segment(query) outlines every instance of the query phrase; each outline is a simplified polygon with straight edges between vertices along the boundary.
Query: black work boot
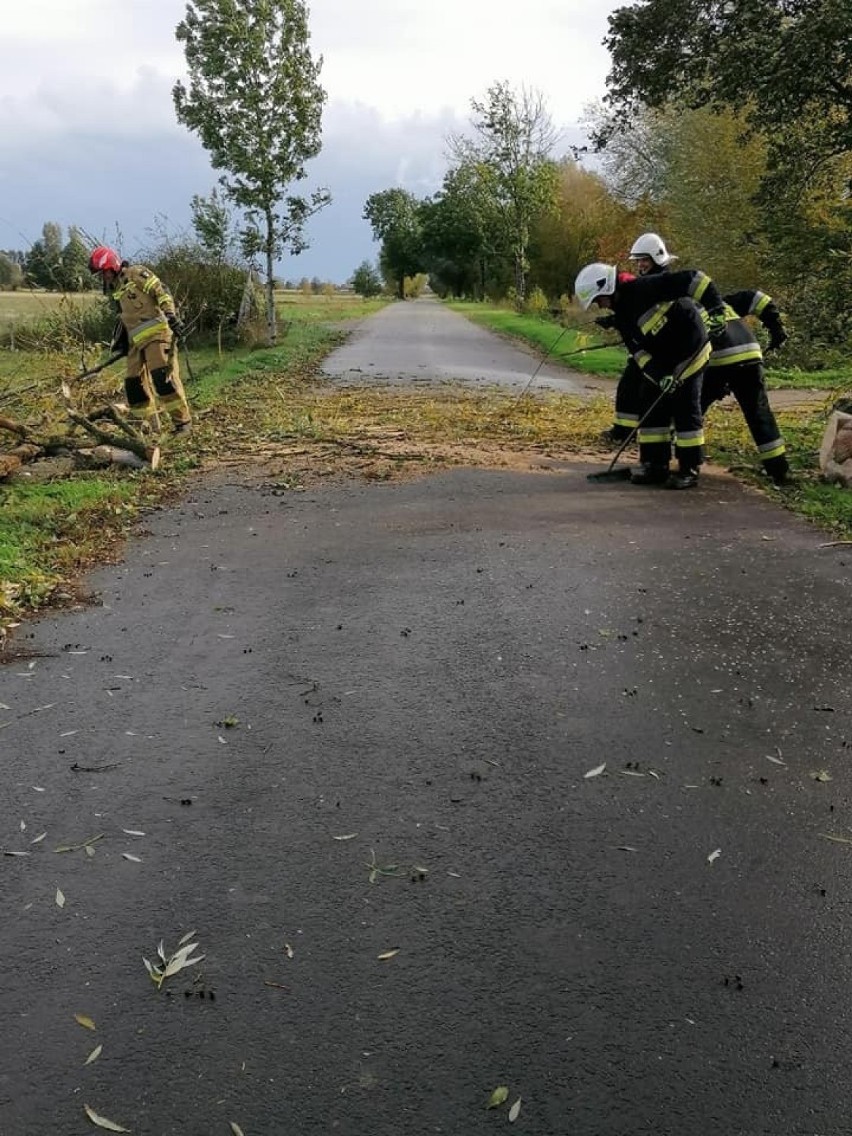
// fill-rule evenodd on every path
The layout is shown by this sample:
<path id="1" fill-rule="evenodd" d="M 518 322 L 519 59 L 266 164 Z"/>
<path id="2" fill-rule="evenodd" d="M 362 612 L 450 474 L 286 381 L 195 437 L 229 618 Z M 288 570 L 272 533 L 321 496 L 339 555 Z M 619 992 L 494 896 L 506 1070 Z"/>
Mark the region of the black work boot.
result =
<path id="1" fill-rule="evenodd" d="M 630 469 L 630 483 L 641 485 L 660 485 L 666 483 L 669 476 L 669 466 L 657 465 L 649 463 L 644 463 Z"/>
<path id="2" fill-rule="evenodd" d="M 784 455 L 780 455 L 766 460 L 763 464 L 766 472 L 776 486 L 782 486 L 789 483 L 790 479 L 789 474 L 790 474 L 789 465 L 787 459 Z"/>
<path id="3" fill-rule="evenodd" d="M 697 487 L 699 474 L 697 468 L 681 468 L 670 474 L 666 482 L 666 489 L 683 490 Z"/>

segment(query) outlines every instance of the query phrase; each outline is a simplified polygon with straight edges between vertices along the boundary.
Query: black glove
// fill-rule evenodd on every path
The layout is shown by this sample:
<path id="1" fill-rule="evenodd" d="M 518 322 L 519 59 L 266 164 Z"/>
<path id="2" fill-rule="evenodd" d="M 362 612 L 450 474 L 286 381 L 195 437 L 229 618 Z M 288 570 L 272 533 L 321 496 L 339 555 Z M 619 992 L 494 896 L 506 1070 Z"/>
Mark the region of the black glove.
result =
<path id="1" fill-rule="evenodd" d="M 597 318 L 593 321 L 597 326 L 605 330 L 609 330 L 615 327 L 615 316 L 612 312 L 608 314 Z"/>
<path id="2" fill-rule="evenodd" d="M 114 329 L 110 346 L 110 353 L 122 356 L 128 355 L 129 351 L 129 338 L 127 330 L 122 322 L 118 320 Z"/>
<path id="3" fill-rule="evenodd" d="M 185 337 L 185 327 L 181 320 L 175 315 L 167 317 L 169 327 L 177 341 L 182 341 Z"/>
<path id="4" fill-rule="evenodd" d="M 722 311 L 715 313 L 708 313 L 708 319 L 707 324 L 709 337 L 712 344 L 717 345 L 725 340 L 727 329 L 727 319 Z"/>
<path id="5" fill-rule="evenodd" d="M 788 335 L 784 332 L 778 332 L 771 335 L 769 344 L 766 350 L 770 352 L 776 351 L 780 349 L 788 339 Z"/>

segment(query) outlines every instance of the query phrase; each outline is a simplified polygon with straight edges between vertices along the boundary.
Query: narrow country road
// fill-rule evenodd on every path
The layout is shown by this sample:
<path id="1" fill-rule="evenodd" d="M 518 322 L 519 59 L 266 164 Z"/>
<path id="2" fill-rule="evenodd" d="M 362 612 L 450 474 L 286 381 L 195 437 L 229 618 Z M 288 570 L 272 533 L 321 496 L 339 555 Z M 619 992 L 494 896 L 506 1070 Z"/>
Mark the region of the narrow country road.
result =
<path id="1" fill-rule="evenodd" d="M 476 386 L 499 385 L 521 390 L 527 385 L 540 360 L 540 355 L 523 349 L 476 325 L 432 298 L 423 298 L 412 302 L 391 304 L 363 322 L 346 344 L 328 357 L 322 370 L 326 376 L 340 382 L 382 385 L 420 383 L 425 384 L 453 382 Z M 586 377 L 546 361 L 535 377 L 535 387 L 552 389 L 571 394 L 582 393 L 587 385 Z M 559 328 L 554 325 L 554 338 L 559 335 Z"/>
<path id="2" fill-rule="evenodd" d="M 848 1132 L 852 1024 L 850 1001 L 852 670 L 845 619 L 852 599 L 849 551 L 721 475 L 687 495 L 587 482 L 583 464 L 530 473 L 460 469 L 402 483 L 339 483 L 295 494 L 249 479 L 199 485 L 179 506 L 151 514 L 121 564 L 86 578 L 96 602 L 18 632 L 18 656 L 0 670 L 3 852 L 0 862 L 4 974 L 0 1115 L 2 1136 L 76 1136 L 96 1131 L 83 1106 L 140 1136 L 428 1136 L 471 1136 L 500 1130 L 520 1098 L 514 1131 L 533 1136 L 830 1136 Z M 375 369 L 398 376 L 418 332 L 392 308 L 367 323 L 360 341 L 384 329 Z M 142 964 L 190 933 L 204 960 L 155 987 Z M 448 324 L 431 338 L 433 381 L 470 366 Z M 496 371 L 510 370 L 501 341 L 485 338 Z M 485 1108 L 497 1087 L 509 1090 L 504 1104 Z"/>

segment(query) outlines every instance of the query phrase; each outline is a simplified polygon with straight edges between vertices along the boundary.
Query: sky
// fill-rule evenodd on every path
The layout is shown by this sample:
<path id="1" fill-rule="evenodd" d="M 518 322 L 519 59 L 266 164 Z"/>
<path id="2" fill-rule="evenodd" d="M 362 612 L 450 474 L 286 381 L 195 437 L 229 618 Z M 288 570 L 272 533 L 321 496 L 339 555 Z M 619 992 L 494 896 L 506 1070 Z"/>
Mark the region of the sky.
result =
<path id="1" fill-rule="evenodd" d="M 312 52 L 323 57 L 321 82 L 329 97 L 323 113 L 323 150 L 308 166 L 300 191 L 327 186 L 334 201 L 308 224 L 309 249 L 279 265 L 282 278 L 314 277 L 342 284 L 364 259 L 375 261 L 379 250 L 361 213 L 368 195 L 397 185 L 422 198 L 439 189 L 447 167 L 447 135 L 469 131 L 472 99 L 482 99 L 497 80 L 539 91 L 561 136 L 556 157 L 583 138 L 579 124 L 585 106 L 602 98 L 610 60 L 602 44 L 609 13 L 626 0 L 527 0 L 521 5 L 498 5 L 492 0 L 314 0 L 308 4 Z M 38 237 L 44 221 L 77 226 L 134 258 L 154 243 L 157 230 L 177 234 L 188 227 L 190 198 L 210 192 L 218 178 L 197 138 L 176 122 L 171 94 L 174 83 L 185 76 L 185 61 L 173 32 L 186 10 L 185 0 L 27 0 L 3 10 L 3 65 L 0 69 L 0 248 L 25 248 Z"/>

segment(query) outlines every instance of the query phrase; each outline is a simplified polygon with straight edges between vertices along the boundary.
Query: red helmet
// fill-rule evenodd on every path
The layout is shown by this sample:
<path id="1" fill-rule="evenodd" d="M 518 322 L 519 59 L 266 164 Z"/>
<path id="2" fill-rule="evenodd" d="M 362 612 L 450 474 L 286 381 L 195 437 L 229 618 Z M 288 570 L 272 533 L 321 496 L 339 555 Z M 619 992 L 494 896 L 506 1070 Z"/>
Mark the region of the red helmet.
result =
<path id="1" fill-rule="evenodd" d="M 118 273 L 121 267 L 121 259 L 116 251 L 106 246 L 97 246 L 92 252 L 89 259 L 89 270 L 93 273 L 109 270 Z"/>

